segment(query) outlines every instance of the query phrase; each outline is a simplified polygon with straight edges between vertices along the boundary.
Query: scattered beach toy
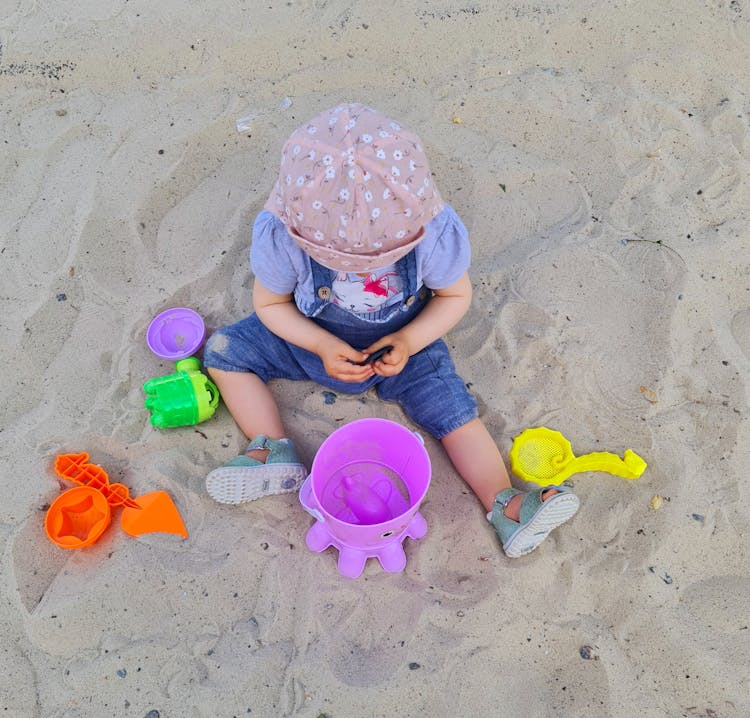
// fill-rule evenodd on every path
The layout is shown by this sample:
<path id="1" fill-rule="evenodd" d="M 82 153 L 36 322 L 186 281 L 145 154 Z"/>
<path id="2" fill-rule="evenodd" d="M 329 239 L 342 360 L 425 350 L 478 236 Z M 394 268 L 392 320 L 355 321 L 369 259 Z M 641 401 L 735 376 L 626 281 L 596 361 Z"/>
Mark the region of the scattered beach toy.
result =
<path id="1" fill-rule="evenodd" d="M 165 310 L 154 318 L 147 329 L 146 337 L 148 345 L 152 352 L 162 358 L 175 361 L 189 357 L 200 348 L 205 337 L 205 325 L 200 315 L 190 308 L 178 307 Z"/>
<path id="2" fill-rule="evenodd" d="M 176 427 L 198 424 L 212 417 L 219 403 L 219 389 L 200 370 L 200 361 L 195 357 L 188 357 L 175 363 L 175 373 L 151 379 L 142 386 L 147 396 L 144 402 L 145 406 L 151 413 L 151 425 L 160 428 Z"/>
<path id="3" fill-rule="evenodd" d="M 122 506 L 121 526 L 125 532 L 133 536 L 154 532 L 174 533 L 187 539 L 188 535 L 180 515 L 170 496 L 164 491 L 151 492 L 136 498 L 130 496 L 128 488 L 120 483 L 110 484 L 108 475 L 102 467 L 89 463 L 89 456 L 86 452 L 58 455 L 54 467 L 59 477 L 80 485 L 62 493 L 51 505 L 46 514 L 45 529 L 49 538 L 60 547 L 70 549 L 90 546 L 100 537 L 111 521 L 111 507 Z"/>
<path id="4" fill-rule="evenodd" d="M 105 496 L 95 488 L 87 486 L 78 486 L 62 493 L 51 505 L 47 512 L 45 520 L 45 529 L 48 536 L 54 543 L 64 548 L 80 548 L 90 546 L 98 540 L 110 523 L 111 519 L 111 507 Z"/>
<path id="5" fill-rule="evenodd" d="M 543 427 L 537 427 L 525 430 L 515 438 L 510 453 L 510 463 L 512 471 L 524 480 L 543 485 L 561 483 L 574 473 L 589 471 L 601 471 L 629 479 L 635 479 L 641 476 L 648 464 L 632 450 L 626 450 L 622 458 L 610 452 L 597 452 L 577 457 L 573 454 L 570 442 L 559 432 Z"/>
<path id="6" fill-rule="evenodd" d="M 397 573 L 404 570 L 407 559 L 402 545 L 406 538 L 419 539 L 426 534 L 427 524 L 418 510 L 429 486 L 431 475 L 430 460 L 420 437 L 399 424 L 385 419 L 374 418 L 354 421 L 337 429 L 322 444 L 315 457 L 310 474 L 300 489 L 299 499 L 304 509 L 316 519 L 306 534 L 306 544 L 311 551 L 321 552 L 332 545 L 339 551 L 338 570 L 342 576 L 356 578 L 361 574 L 368 558 L 377 557 L 384 571 Z"/>
<path id="7" fill-rule="evenodd" d="M 144 404 L 151 413 L 151 424 L 159 428 L 194 425 L 210 418 L 214 414 L 219 402 L 219 389 L 202 373 L 199 360 L 191 355 L 199 349 L 205 337 L 205 326 L 201 316 L 191 309 L 180 307 L 166 310 L 155 317 L 148 328 L 146 337 L 149 348 L 159 357 L 176 361 L 175 373 L 151 379 L 142 386 L 147 395 Z"/>

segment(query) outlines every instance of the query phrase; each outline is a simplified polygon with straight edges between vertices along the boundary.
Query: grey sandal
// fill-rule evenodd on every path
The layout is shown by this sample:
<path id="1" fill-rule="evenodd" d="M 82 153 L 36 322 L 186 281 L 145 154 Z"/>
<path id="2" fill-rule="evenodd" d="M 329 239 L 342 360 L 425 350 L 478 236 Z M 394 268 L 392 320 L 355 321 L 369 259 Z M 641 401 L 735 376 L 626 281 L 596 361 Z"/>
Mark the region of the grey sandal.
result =
<path id="1" fill-rule="evenodd" d="M 307 470 L 299 460 L 294 444 L 289 439 L 271 440 L 260 434 L 252 440 L 246 450 L 248 452 L 255 449 L 268 449 L 269 453 L 265 463 L 256 460 L 244 455 L 238 456 L 210 472 L 206 478 L 206 488 L 209 495 L 217 502 L 231 504 L 238 504 L 254 500 L 269 495 L 294 492 L 299 488 L 307 475 Z"/>
<path id="2" fill-rule="evenodd" d="M 571 518 L 578 510 L 580 503 L 578 498 L 565 487 L 559 486 L 549 486 L 536 491 L 525 493 L 513 488 L 503 490 L 496 497 L 492 512 L 488 515 L 488 519 L 495 529 L 500 539 L 505 553 L 511 558 L 523 556 L 534 550 L 544 541 L 551 531 Z M 524 494 L 520 509 L 518 522 L 506 517 L 504 511 L 509 501 L 517 494 Z M 558 493 L 542 502 L 542 494 L 549 489 L 556 489 Z"/>

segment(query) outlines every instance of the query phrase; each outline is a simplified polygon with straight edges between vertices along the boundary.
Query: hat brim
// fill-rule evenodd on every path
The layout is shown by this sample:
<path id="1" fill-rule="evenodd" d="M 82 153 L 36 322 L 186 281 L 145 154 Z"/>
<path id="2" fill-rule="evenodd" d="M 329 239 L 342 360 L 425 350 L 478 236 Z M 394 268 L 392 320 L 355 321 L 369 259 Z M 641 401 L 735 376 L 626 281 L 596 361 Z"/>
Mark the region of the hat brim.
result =
<path id="1" fill-rule="evenodd" d="M 396 262 L 407 254 L 419 244 L 425 238 L 425 228 L 421 227 L 417 233 L 404 244 L 384 252 L 359 254 L 340 251 L 309 240 L 297 233 L 295 229 L 287 226 L 287 232 L 302 250 L 320 264 L 335 271 L 358 273 L 382 268 Z"/>

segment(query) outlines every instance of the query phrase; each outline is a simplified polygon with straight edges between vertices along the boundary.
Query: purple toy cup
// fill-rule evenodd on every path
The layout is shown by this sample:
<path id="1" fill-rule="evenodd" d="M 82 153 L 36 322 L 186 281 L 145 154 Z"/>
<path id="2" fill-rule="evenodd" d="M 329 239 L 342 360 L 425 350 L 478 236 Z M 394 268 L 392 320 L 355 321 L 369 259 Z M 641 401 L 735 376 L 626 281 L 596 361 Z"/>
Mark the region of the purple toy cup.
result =
<path id="1" fill-rule="evenodd" d="M 429 487 L 431 474 L 430 460 L 420 436 L 397 423 L 388 420 L 375 418 L 354 421 L 339 428 L 324 441 L 314 458 L 311 473 L 300 492 L 302 506 L 318 520 L 309 530 L 305 541 L 312 551 L 321 551 L 331 545 L 339 550 L 338 570 L 341 574 L 353 578 L 360 575 L 368 557 L 377 557 L 386 571 L 401 572 L 407 561 L 401 544 L 406 537 L 417 539 L 426 534 L 427 526 L 418 509 Z"/>
<path id="2" fill-rule="evenodd" d="M 152 352 L 162 358 L 175 361 L 191 356 L 199 349 L 205 339 L 205 325 L 200 315 L 191 309 L 179 307 L 166 310 L 155 317 L 150 324 L 147 330 L 146 337 L 148 345 Z"/>

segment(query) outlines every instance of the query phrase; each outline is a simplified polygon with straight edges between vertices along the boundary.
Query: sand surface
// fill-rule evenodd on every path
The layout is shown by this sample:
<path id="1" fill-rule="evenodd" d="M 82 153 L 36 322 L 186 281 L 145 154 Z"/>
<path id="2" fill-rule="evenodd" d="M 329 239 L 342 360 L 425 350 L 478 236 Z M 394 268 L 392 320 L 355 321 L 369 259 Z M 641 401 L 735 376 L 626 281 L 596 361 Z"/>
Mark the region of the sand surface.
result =
<path id="1" fill-rule="evenodd" d="M 750 7 L 746 0 L 574 2 L 426 2 L 60 1 L 5 0 L 0 15 L 0 205 L 5 395 L 0 422 L 3 458 L 0 705 L 4 715 L 26 718 L 132 718 L 509 716 L 742 718 L 750 715 L 750 463 L 747 389 L 750 366 Z M 149 426 L 141 384 L 172 369 L 149 352 L 143 336 L 154 314 L 180 304 L 200 311 L 210 331 L 250 312 L 252 280 L 247 261 L 251 222 L 271 189 L 282 141 L 301 121 L 343 100 L 376 106 L 421 133 L 440 188 L 472 232 L 474 298 L 472 309 L 447 340 L 504 454 L 521 429 L 542 424 L 565 433 L 576 452 L 636 450 L 650 465 L 637 482 L 593 472 L 571 477 L 583 504 L 577 516 L 533 554 L 513 562 L 504 557 L 480 507 L 431 438 L 432 485 L 421 510 L 430 527 L 424 540 L 407 542 L 408 565 L 402 574 L 385 574 L 372 559 L 357 581 L 338 576 L 334 549 L 315 555 L 304 546 L 311 519 L 290 494 L 234 508 L 216 504 L 204 493 L 203 476 L 245 444 L 225 407 L 201 426 L 159 431 Z M 46 540 L 44 511 L 62 490 L 51 467 L 57 453 L 83 450 L 136 495 L 163 488 L 173 496 L 191 535 L 126 536 L 116 519 L 94 548 L 66 552 Z M 344 422 L 375 415 L 407 423 L 399 409 L 368 396 L 329 399 L 313 384 L 277 383 L 274 391 L 308 466 L 323 440 Z M 236 121 L 252 115 L 248 130 L 237 132 Z"/>

